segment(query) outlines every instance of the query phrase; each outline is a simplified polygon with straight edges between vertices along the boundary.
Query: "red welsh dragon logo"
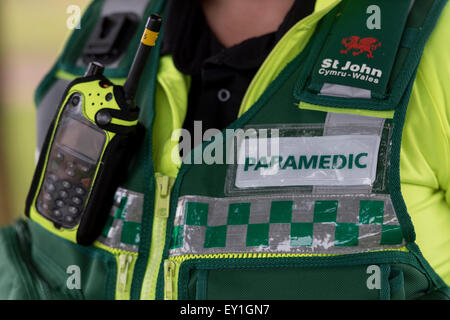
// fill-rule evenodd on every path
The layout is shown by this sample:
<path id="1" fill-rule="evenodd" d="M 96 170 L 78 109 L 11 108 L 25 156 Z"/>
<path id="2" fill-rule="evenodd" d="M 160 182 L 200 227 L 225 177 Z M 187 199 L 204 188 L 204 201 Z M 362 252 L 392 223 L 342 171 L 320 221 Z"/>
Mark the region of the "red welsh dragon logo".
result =
<path id="1" fill-rule="evenodd" d="M 360 50 L 352 52 L 354 57 L 362 53 L 367 52 L 367 58 L 374 58 L 373 53 L 374 50 L 381 46 L 381 42 L 374 38 L 370 37 L 362 38 L 362 39 L 358 36 L 350 36 L 352 37 L 342 39 L 342 43 L 345 47 L 345 50 L 340 50 L 341 54 L 347 54 L 351 50 Z"/>

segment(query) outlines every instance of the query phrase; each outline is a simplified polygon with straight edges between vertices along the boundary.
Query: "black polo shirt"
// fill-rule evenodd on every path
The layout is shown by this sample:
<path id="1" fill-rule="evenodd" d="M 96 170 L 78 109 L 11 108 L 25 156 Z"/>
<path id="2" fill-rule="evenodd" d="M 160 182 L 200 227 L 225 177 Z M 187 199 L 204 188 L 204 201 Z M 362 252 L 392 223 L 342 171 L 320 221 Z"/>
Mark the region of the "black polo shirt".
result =
<path id="1" fill-rule="evenodd" d="M 169 54 L 173 56 L 175 66 L 181 72 L 191 76 L 191 86 L 189 94 L 187 113 L 183 127 L 193 133 L 194 121 L 202 121 L 202 130 L 204 131 L 210 128 L 223 129 L 236 120 L 243 97 L 251 81 L 267 56 L 283 35 L 297 22 L 313 12 L 315 0 L 296 0 L 277 31 L 272 33 L 249 39 L 226 49 L 216 38 L 208 26 L 199 0 L 170 0 L 167 15 L 162 50 L 162 54 Z"/>

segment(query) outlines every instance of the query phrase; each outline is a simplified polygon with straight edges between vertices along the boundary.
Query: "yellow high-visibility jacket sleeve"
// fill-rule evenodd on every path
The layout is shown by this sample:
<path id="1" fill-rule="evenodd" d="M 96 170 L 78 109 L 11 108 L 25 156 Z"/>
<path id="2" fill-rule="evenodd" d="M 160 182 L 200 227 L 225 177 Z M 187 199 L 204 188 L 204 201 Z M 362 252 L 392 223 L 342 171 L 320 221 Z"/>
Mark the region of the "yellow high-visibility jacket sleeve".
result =
<path id="1" fill-rule="evenodd" d="M 404 198 L 416 230 L 417 242 L 425 257 L 447 284 L 450 284 L 450 40 L 450 4 L 447 4 L 427 44 L 421 61 L 407 113 L 403 136 L 400 164 L 400 173 Z"/>

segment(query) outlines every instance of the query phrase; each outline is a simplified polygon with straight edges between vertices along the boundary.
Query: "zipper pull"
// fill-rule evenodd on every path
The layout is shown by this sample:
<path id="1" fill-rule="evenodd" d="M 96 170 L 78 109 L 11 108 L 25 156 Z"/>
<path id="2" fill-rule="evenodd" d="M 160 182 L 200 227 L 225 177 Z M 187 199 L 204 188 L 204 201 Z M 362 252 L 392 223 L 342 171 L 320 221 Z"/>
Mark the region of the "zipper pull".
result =
<path id="1" fill-rule="evenodd" d="M 162 175 L 157 173 L 155 176 L 156 177 L 157 191 L 157 208 L 156 213 L 158 217 L 167 219 L 169 215 L 170 197 L 170 191 L 173 184 L 173 179 L 167 176 Z"/>
<path id="2" fill-rule="evenodd" d="M 169 260 L 165 260 L 164 265 L 164 299 L 167 300 L 173 300 L 174 298 L 174 289 L 175 285 L 174 284 L 176 268 L 176 263 L 173 261 Z"/>
<path id="3" fill-rule="evenodd" d="M 124 254 L 120 254 L 119 257 L 119 273 L 118 277 L 119 289 L 122 292 L 126 290 L 128 277 L 128 269 L 133 259 L 131 255 Z"/>

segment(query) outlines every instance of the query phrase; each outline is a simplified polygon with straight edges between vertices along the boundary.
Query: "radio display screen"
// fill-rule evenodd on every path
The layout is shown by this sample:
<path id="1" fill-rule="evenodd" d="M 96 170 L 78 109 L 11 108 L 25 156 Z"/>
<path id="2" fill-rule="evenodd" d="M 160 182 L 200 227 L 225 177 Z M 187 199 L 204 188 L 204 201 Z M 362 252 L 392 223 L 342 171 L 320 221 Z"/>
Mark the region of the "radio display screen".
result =
<path id="1" fill-rule="evenodd" d="M 95 161 L 99 160 L 105 141 L 105 135 L 103 132 L 96 130 L 81 122 L 70 117 L 66 117 L 63 122 L 61 122 L 62 125 L 58 128 L 58 132 L 55 140 L 57 144 L 68 147 L 72 150 L 82 154 Z"/>

